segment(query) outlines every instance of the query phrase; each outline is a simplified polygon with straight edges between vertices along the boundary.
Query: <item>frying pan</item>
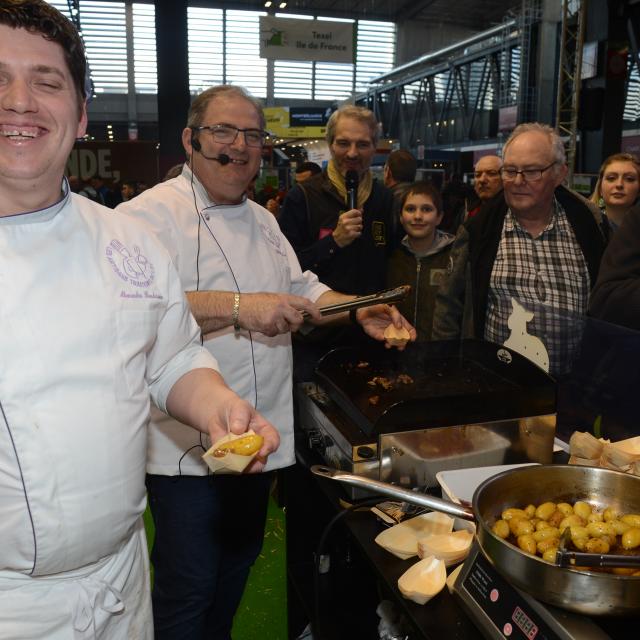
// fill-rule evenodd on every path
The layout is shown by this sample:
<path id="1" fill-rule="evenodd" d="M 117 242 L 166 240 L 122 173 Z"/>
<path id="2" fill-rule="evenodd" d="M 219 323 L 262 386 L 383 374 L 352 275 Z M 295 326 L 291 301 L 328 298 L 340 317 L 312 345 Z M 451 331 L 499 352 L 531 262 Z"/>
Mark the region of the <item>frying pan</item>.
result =
<path id="1" fill-rule="evenodd" d="M 640 513 L 640 478 L 608 469 L 565 465 L 534 465 L 506 471 L 484 481 L 474 492 L 473 509 L 374 480 L 318 465 L 310 469 L 315 474 L 444 513 L 476 522 L 476 538 L 483 553 L 496 570 L 512 584 L 536 598 L 549 604 L 586 615 L 637 615 L 640 605 L 640 577 L 617 575 L 594 571 L 580 571 L 550 564 L 537 557 L 527 554 L 494 534 L 491 528 L 505 508 L 540 504 L 547 501 L 574 503 L 579 500 L 584 500 L 600 509 L 611 507 L 623 513 Z"/>

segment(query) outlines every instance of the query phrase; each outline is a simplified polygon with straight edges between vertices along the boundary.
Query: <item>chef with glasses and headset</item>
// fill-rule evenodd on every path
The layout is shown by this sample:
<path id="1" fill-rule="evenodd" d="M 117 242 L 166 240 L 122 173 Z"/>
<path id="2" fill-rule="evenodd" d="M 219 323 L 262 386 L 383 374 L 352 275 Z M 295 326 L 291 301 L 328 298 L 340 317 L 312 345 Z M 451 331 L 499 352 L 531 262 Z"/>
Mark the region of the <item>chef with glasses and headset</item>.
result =
<path id="1" fill-rule="evenodd" d="M 501 173 L 503 193 L 484 205 L 477 216 L 468 219 L 459 229 L 452 248 L 448 273 L 437 295 L 434 314 L 433 339 L 477 338 L 503 345 L 510 336 L 510 317 L 520 305 L 535 316 L 527 325 L 527 331 L 544 343 L 550 358 L 550 373 L 557 376 L 566 372 L 579 334 L 573 330 L 586 313 L 589 294 L 596 281 L 600 261 L 605 245 L 599 210 L 583 197 L 563 186 L 567 171 L 564 147 L 558 133 L 547 125 L 535 122 L 518 125 L 504 145 Z"/>
<path id="2" fill-rule="evenodd" d="M 224 85 L 208 89 L 193 101 L 181 139 L 188 159 L 179 177 L 157 185 L 116 210 L 148 221 L 174 260 L 193 313 L 201 329 L 203 344 L 216 358 L 227 384 L 278 427 L 281 439 L 279 450 L 268 458 L 266 473 L 240 476 L 209 475 L 201 457 L 211 443 L 194 430 L 184 436 L 178 422 L 157 410 L 153 413 L 147 464 L 147 489 L 157 532 L 151 558 L 155 568 L 153 598 L 156 638 L 229 639 L 232 623 L 250 568 L 261 549 L 272 471 L 294 464 L 291 333 L 302 327 L 305 313 L 312 323 L 323 322 L 317 308 L 354 298 L 328 289 L 310 271 L 302 272 L 296 256 L 271 213 L 246 197 L 246 188 L 259 169 L 266 126 L 261 104 L 241 87 Z M 359 309 L 352 316 L 370 336 L 381 341 L 388 324 L 406 328 L 415 340 L 415 331 L 393 307 L 380 305 Z"/>

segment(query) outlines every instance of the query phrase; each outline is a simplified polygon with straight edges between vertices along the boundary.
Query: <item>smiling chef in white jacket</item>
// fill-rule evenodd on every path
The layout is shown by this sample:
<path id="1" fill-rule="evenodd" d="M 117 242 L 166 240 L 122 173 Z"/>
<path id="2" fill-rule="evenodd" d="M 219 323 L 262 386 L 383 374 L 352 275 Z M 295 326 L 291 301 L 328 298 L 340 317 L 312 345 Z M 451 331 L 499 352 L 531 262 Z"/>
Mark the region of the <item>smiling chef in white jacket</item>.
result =
<path id="1" fill-rule="evenodd" d="M 0 637 L 15 640 L 152 639 L 147 551 L 141 516 L 145 506 L 146 429 L 151 398 L 161 408 L 217 440 L 229 429 L 240 434 L 250 426 L 266 438 L 253 470 L 260 471 L 265 458 L 278 447 L 278 431 L 225 385 L 214 358 L 199 345 L 199 330 L 188 309 L 178 276 L 164 248 L 142 226 L 72 193 L 62 175 L 69 152 L 86 127 L 84 79 L 86 65 L 82 43 L 70 22 L 42 0 L 0 0 L 0 373 Z"/>

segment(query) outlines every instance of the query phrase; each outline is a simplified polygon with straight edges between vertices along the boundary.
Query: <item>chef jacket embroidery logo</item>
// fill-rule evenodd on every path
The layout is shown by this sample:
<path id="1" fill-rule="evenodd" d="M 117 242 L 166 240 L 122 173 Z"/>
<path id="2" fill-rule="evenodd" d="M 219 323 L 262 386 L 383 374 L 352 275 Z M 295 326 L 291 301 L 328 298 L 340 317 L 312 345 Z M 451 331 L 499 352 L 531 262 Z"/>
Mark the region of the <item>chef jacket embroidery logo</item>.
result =
<path id="1" fill-rule="evenodd" d="M 266 240 L 273 246 L 277 253 L 282 256 L 286 257 L 286 250 L 283 244 L 282 238 L 272 230 L 269 226 L 263 224 L 259 224 L 260 228 Z"/>
<path id="2" fill-rule="evenodd" d="M 140 248 L 135 244 L 132 252 L 117 239 L 113 239 L 106 248 L 106 256 L 115 272 L 122 280 L 131 284 L 137 287 L 149 287 L 155 278 L 155 270 L 152 264 L 141 252 Z"/>

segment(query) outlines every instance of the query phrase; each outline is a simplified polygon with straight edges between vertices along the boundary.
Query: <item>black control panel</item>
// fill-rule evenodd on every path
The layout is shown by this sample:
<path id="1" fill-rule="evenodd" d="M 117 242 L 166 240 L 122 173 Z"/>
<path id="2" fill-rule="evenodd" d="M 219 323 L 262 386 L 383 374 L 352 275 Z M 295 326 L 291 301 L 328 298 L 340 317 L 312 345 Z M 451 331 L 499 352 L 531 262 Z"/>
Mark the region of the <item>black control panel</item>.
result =
<path id="1" fill-rule="evenodd" d="M 482 554 L 478 554 L 463 582 L 463 587 L 491 620 L 498 631 L 506 638 L 511 638 L 519 640 L 557 640 L 561 637 L 554 633 L 540 617 L 519 597 L 519 593 L 512 588 L 491 566 Z"/>
<path id="2" fill-rule="evenodd" d="M 619 636 L 587 617 L 546 605 L 514 587 L 496 571 L 474 542 L 472 550 L 463 567 L 455 585 L 455 593 L 460 598 L 465 609 L 486 638 L 516 640 L 610 640 Z M 612 621 L 616 628 L 620 621 Z"/>

